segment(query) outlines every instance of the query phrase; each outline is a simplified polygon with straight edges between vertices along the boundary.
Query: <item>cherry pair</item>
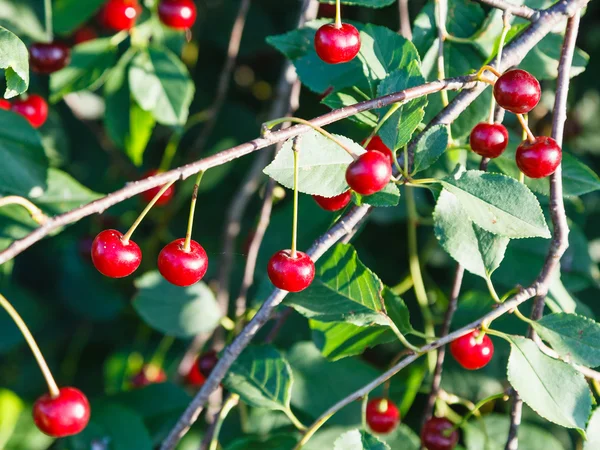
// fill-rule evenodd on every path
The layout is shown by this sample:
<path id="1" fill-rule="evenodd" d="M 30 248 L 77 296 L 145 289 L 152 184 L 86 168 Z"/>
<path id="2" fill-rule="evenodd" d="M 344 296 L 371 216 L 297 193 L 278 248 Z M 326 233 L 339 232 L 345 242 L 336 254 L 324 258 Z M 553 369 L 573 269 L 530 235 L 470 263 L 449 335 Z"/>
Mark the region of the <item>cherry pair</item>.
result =
<path id="1" fill-rule="evenodd" d="M 41 127 L 46 122 L 48 115 L 48 105 L 42 97 L 38 95 L 33 94 L 23 98 L 15 99 L 12 103 L 9 101 L 4 99 L 0 99 L 0 109 L 7 110 L 11 110 L 25 117 L 32 127 L 37 128 Z"/>
<path id="2" fill-rule="evenodd" d="M 131 29 L 135 24 L 142 10 L 138 0 L 109 0 L 104 6 L 99 15 L 99 20 L 102 25 L 107 28 L 115 31 L 119 31 Z M 189 29 L 195 22 L 197 13 L 195 4 L 193 0 L 161 0 L 158 6 L 158 14 L 162 23 L 169 27 L 176 29 Z"/>

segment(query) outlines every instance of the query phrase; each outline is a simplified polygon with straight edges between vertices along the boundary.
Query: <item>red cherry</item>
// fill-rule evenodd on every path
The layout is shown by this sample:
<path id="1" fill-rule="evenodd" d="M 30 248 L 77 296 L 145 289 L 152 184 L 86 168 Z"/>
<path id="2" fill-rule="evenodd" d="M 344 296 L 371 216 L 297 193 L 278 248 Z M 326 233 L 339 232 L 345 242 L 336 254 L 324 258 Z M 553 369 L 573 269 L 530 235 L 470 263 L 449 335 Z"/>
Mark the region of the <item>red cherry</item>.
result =
<path id="1" fill-rule="evenodd" d="M 184 250 L 185 239 L 181 238 L 173 241 L 165 246 L 161 251 L 158 257 L 158 268 L 163 277 L 172 284 L 183 287 L 193 285 L 202 279 L 206 273 L 208 266 L 208 257 L 203 247 L 194 240 L 190 240 L 190 248 L 188 252 Z"/>
<path id="2" fill-rule="evenodd" d="M 218 356 L 216 351 L 212 350 L 201 355 L 198 359 L 197 366 L 200 373 L 206 378 L 208 378 L 217 364 L 219 360 Z"/>
<path id="3" fill-rule="evenodd" d="M 116 230 L 110 229 L 101 232 L 97 235 L 92 244 L 91 254 L 93 263 L 97 270 L 104 275 L 113 278 L 120 278 L 128 276 L 138 268 L 141 262 L 142 256 L 139 246 L 131 240 L 126 243 L 122 242 L 123 234 Z"/>
<path id="4" fill-rule="evenodd" d="M 85 25 L 74 32 L 73 36 L 73 40 L 76 44 L 80 44 L 89 41 L 97 39 L 97 34 L 95 30 L 90 26 Z"/>
<path id="5" fill-rule="evenodd" d="M 470 135 L 470 145 L 472 150 L 479 155 L 488 158 L 495 158 L 501 155 L 507 147 L 509 138 L 507 129 L 502 124 L 496 123 L 492 124 L 488 123 L 478 123 L 473 129 Z"/>
<path id="6" fill-rule="evenodd" d="M 495 83 L 493 90 L 494 96 L 498 104 L 505 109 L 514 113 L 522 114 L 527 113 L 533 109 L 538 103 L 541 97 L 541 88 L 537 79 L 529 73 L 520 69 L 514 69 L 506 72 L 499 77 Z"/>
<path id="7" fill-rule="evenodd" d="M 48 104 L 43 98 L 34 94 L 29 96 L 25 99 L 17 99 L 12 103 L 11 110 L 23 116 L 28 120 L 32 127 L 37 128 L 41 127 L 47 119 L 48 113 Z"/>
<path id="8" fill-rule="evenodd" d="M 159 198 L 155 204 L 155 206 L 163 206 L 169 203 L 173 197 L 175 192 L 175 188 L 172 184 Z M 146 191 L 141 194 L 143 200 L 148 204 L 158 193 L 161 190 L 162 186 L 157 186 Z M 144 175 L 143 179 L 162 173 L 157 170 L 151 170 Z"/>
<path id="9" fill-rule="evenodd" d="M 137 0 L 108 0 L 100 12 L 98 17 L 101 24 L 106 28 L 116 31 L 128 30 L 134 26 L 138 16 L 141 12 L 141 8 Z"/>
<path id="10" fill-rule="evenodd" d="M 454 425 L 448 419 L 433 417 L 424 423 L 421 433 L 421 442 L 423 447 L 428 450 L 453 450 L 458 441 L 458 433 L 456 429 L 451 432 L 446 431 L 454 428 Z"/>
<path id="11" fill-rule="evenodd" d="M 333 24 L 326 24 L 322 26 L 317 30 L 314 41 L 315 49 L 320 59 L 329 64 L 336 64 L 348 62 L 354 58 L 358 53 L 360 49 L 360 36 L 358 31 L 353 25 L 343 23 L 339 29 Z"/>
<path id="12" fill-rule="evenodd" d="M 198 357 L 194 363 L 185 377 L 185 381 L 189 386 L 198 387 L 202 386 L 206 380 L 203 374 L 200 372 L 199 363 L 200 358 Z"/>
<path id="13" fill-rule="evenodd" d="M 388 157 L 390 164 L 394 164 L 394 157 L 395 157 L 393 152 L 390 148 L 386 146 L 380 137 L 377 135 L 370 140 L 369 144 L 365 147 L 367 151 L 378 151 L 382 153 Z M 360 145 L 364 145 L 365 139 Z"/>
<path id="14" fill-rule="evenodd" d="M 366 408 L 366 420 L 371 430 L 377 433 L 384 434 L 389 433 L 397 427 L 400 421 L 400 413 L 397 407 L 391 400 L 384 398 L 376 398 L 369 401 Z"/>
<path id="15" fill-rule="evenodd" d="M 167 26 L 176 29 L 188 29 L 193 25 L 196 19 L 196 6 L 192 0 L 163 0 L 159 4 L 158 11 L 159 16 L 162 23 Z"/>
<path id="16" fill-rule="evenodd" d="M 534 142 L 524 141 L 518 146 L 516 153 L 516 162 L 520 170 L 527 176 L 531 178 L 542 178 L 551 175 L 556 169 L 561 162 L 562 156 L 562 149 L 554 139 L 544 136 L 540 136 L 535 138 Z"/>
<path id="17" fill-rule="evenodd" d="M 29 49 L 30 57 L 30 63 L 32 71 L 43 74 L 49 74 L 57 71 L 68 65 L 70 60 L 70 49 L 64 44 L 60 42 L 54 42 L 48 43 L 38 42 L 30 45 Z"/>
<path id="18" fill-rule="evenodd" d="M 33 418 L 36 425 L 43 433 L 56 438 L 79 434 L 87 425 L 90 418 L 90 406 L 86 397 L 80 390 L 70 387 L 60 388 L 58 397 L 53 398 L 49 394 L 45 394 L 36 401 L 33 407 Z"/>
<path id="19" fill-rule="evenodd" d="M 151 364 L 143 366 L 139 373 L 132 377 L 131 382 L 134 388 L 139 388 L 154 384 L 162 383 L 167 381 L 167 375 L 161 367 Z"/>
<path id="20" fill-rule="evenodd" d="M 493 343 L 487 334 L 483 336 L 482 342 L 478 342 L 479 330 L 476 330 L 453 341 L 450 345 L 450 350 L 453 356 L 462 367 L 469 370 L 476 370 L 485 367 L 493 357 L 494 349 Z"/>
<path id="21" fill-rule="evenodd" d="M 315 273 L 315 265 L 311 258 L 305 253 L 298 251 L 295 258 L 291 256 L 291 250 L 281 250 L 273 255 L 269 261 L 267 270 L 269 278 L 275 287 L 290 292 L 299 292 L 305 289 L 312 283 Z"/>
<path id="22" fill-rule="evenodd" d="M 5 110 L 10 110 L 11 108 L 11 102 L 5 99 L 0 99 L 0 109 Z"/>
<path id="23" fill-rule="evenodd" d="M 327 211 L 337 211 L 347 206 L 351 199 L 351 193 L 349 189 L 343 193 L 333 197 L 325 197 L 317 195 L 313 195 L 313 198 L 321 208 Z"/>
<path id="24" fill-rule="evenodd" d="M 368 151 L 361 155 L 349 165 L 346 171 L 346 180 L 349 186 L 356 192 L 362 195 L 371 195 L 381 190 L 387 185 L 391 178 L 392 174 L 392 169 L 389 162 L 389 157 L 378 151 Z"/>

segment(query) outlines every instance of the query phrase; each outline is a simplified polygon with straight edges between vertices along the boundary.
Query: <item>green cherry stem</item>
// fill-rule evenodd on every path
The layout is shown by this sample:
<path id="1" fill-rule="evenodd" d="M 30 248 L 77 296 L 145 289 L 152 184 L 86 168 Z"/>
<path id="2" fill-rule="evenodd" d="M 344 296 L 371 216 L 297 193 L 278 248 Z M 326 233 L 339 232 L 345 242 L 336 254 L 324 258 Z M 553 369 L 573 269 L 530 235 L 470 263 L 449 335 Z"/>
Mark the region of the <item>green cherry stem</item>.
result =
<path id="1" fill-rule="evenodd" d="M 298 188 L 299 156 L 299 137 L 295 137 L 292 145 L 294 164 L 294 169 L 293 182 L 294 186 L 293 207 L 292 241 L 291 246 L 291 257 L 296 259 L 297 253 L 297 233 L 298 211 Z"/>
<path id="2" fill-rule="evenodd" d="M 231 393 L 227 399 L 224 403 L 215 421 L 215 428 L 209 445 L 208 450 L 218 450 L 218 445 L 219 435 L 224 421 L 227 416 L 232 409 L 239 403 L 240 397 L 236 394 Z"/>
<path id="3" fill-rule="evenodd" d="M 30 331 L 21 317 L 8 300 L 0 293 L 0 305 L 7 312 L 21 332 L 32 352 L 45 379 L 48 386 L 49 392 L 52 398 L 58 398 L 60 391 L 48 366 L 43 355 Z"/>
<path id="4" fill-rule="evenodd" d="M 176 339 L 172 336 L 165 335 L 161 340 L 156 350 L 152 356 L 150 360 L 150 365 L 154 367 L 162 367 L 166 356 Z"/>
<path id="5" fill-rule="evenodd" d="M 34 221 L 40 225 L 43 225 L 48 219 L 45 213 L 34 204 L 25 198 L 18 196 L 8 196 L 0 198 L 0 208 L 4 206 L 14 204 L 19 205 L 26 209 L 29 213 Z"/>
<path id="6" fill-rule="evenodd" d="M 341 0 L 336 0 L 336 8 L 335 27 L 338 28 L 338 29 L 342 27 L 341 14 Z"/>
<path id="7" fill-rule="evenodd" d="M 526 136 L 529 141 L 533 143 L 535 141 L 535 137 L 531 131 L 528 125 L 528 120 L 521 114 L 516 114 L 517 117 Z"/>
<path id="8" fill-rule="evenodd" d="M 122 243 L 125 245 L 127 245 L 133 233 L 138 226 L 157 201 L 164 193 L 169 187 L 174 184 L 176 180 L 173 180 L 164 185 L 154 197 L 147 205 L 135 221 L 130 228 L 121 239 Z"/>
<path id="9" fill-rule="evenodd" d="M 188 224 L 185 239 L 183 250 L 185 252 L 190 252 L 190 244 L 193 225 L 195 209 L 200 183 L 203 177 L 204 171 L 200 171 L 197 176 L 192 195 L 190 206 L 190 210 L 188 220 Z"/>
<path id="10" fill-rule="evenodd" d="M 505 12 L 503 16 L 503 28 L 501 33 L 497 55 L 496 65 L 499 69 L 501 68 L 502 56 L 506 37 L 511 28 L 510 21 L 509 23 L 510 14 Z M 491 98 L 489 121 L 490 125 L 494 123 L 495 107 L 496 104 L 494 95 L 491 96 Z"/>
<path id="11" fill-rule="evenodd" d="M 515 307 L 513 311 L 514 311 L 515 316 L 526 323 L 531 325 L 532 324 L 535 322 L 524 315 L 522 314 L 518 308 L 519 307 Z"/>
<path id="12" fill-rule="evenodd" d="M 488 274 L 485 278 L 486 283 L 490 294 L 495 303 L 502 303 L 497 293 L 491 280 L 491 278 Z"/>
<path id="13" fill-rule="evenodd" d="M 48 42 L 53 42 L 53 29 L 52 6 L 52 0 L 44 0 L 44 9 L 46 34 Z"/>

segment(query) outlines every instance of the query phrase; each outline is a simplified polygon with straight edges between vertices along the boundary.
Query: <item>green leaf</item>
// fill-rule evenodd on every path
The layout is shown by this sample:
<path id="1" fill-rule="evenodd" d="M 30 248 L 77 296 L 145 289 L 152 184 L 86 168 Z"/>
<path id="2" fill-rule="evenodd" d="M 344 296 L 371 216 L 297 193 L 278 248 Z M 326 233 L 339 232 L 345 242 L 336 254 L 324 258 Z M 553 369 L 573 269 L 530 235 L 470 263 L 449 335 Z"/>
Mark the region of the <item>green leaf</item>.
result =
<path id="1" fill-rule="evenodd" d="M 372 99 L 370 97 L 355 86 L 345 88 L 327 95 L 321 102 L 333 109 L 336 109 L 353 105 L 359 102 Z M 350 116 L 348 119 L 358 123 L 364 124 L 370 127 L 376 127 L 378 120 L 378 115 L 371 110 L 369 110 Z"/>
<path id="2" fill-rule="evenodd" d="M 482 228 L 490 232 L 511 238 L 538 237 L 549 238 L 551 235 L 539 204 L 532 192 L 524 185 L 512 178 L 499 174 L 471 170 L 445 178 L 441 182 L 446 189 L 456 196 L 470 219 Z"/>
<path id="3" fill-rule="evenodd" d="M 414 330 L 410 322 L 410 315 L 409 310 L 403 299 L 392 292 L 388 287 L 384 286 L 383 295 L 387 315 L 392 321 L 398 330 L 403 334 L 408 334 L 413 332 Z"/>
<path id="4" fill-rule="evenodd" d="M 28 197 L 40 196 L 47 186 L 46 180 L 48 167 L 48 159 L 43 148 L 39 133 L 31 127 L 22 116 L 8 111 L 0 110 L 0 121 L 2 125 L 0 132 L 0 172 L 0 193 L 7 194 L 13 194 Z"/>
<path id="5" fill-rule="evenodd" d="M 34 203 L 47 213 L 54 215 L 61 214 L 98 199 L 102 197 L 101 194 L 94 192 L 82 185 L 76 180 L 68 174 L 60 170 L 51 167 L 48 171 L 48 186 L 46 191 L 39 197 L 35 198 Z"/>
<path id="6" fill-rule="evenodd" d="M 388 445 L 382 442 L 374 436 L 362 430 L 357 429 L 348 431 L 343 434 L 335 441 L 333 450 L 389 450 L 390 448 Z"/>
<path id="7" fill-rule="evenodd" d="M 84 1 L 76 0 L 55 0 L 53 3 L 53 24 L 54 32 L 58 34 L 70 34 L 89 19 L 93 17 L 98 10 L 105 2 L 105 0 L 88 0 Z"/>
<path id="8" fill-rule="evenodd" d="M 588 385 L 583 375 L 567 363 L 549 357 L 542 353 L 532 340 L 510 335 L 511 351 L 508 364 L 508 379 L 524 402 L 541 416 L 550 421 L 566 428 L 574 428 L 584 432 L 591 410 L 592 398 Z"/>
<path id="9" fill-rule="evenodd" d="M 0 448 L 6 448 L 6 445 L 16 428 L 19 417 L 24 409 L 24 405 L 21 399 L 14 392 L 4 389 L 0 389 L 0 417 L 2 417 L 2 421 L 0 421 Z"/>
<path id="10" fill-rule="evenodd" d="M 71 60 L 68 66 L 50 76 L 50 89 L 51 93 L 50 100 L 56 102 L 69 93 L 85 90 L 94 90 L 101 86 L 105 79 L 109 69 L 115 64 L 117 52 L 117 47 L 111 42 L 111 38 L 103 38 L 85 42 L 74 47 L 71 51 Z"/>
<path id="11" fill-rule="evenodd" d="M 373 8 L 381 8 L 393 4 L 396 0 L 342 0 L 341 3 L 347 5 L 352 5 Z M 323 3 L 328 3 L 332 4 L 335 3 L 327 0 L 319 0 Z"/>
<path id="12" fill-rule="evenodd" d="M 548 315 L 533 323 L 533 327 L 540 337 L 548 342 L 552 347 L 556 351 L 562 356 L 567 357 L 570 361 L 590 367 L 595 367 L 600 366 L 600 324 L 588 318 L 574 314 L 560 313 Z"/>
<path id="13" fill-rule="evenodd" d="M 435 210 L 433 215 L 435 224 L 434 229 L 437 239 L 450 256 L 472 273 L 486 279 L 498 268 L 504 257 L 505 251 L 510 241 L 508 238 L 487 232 L 465 217 L 469 216 L 455 195 L 444 189 L 438 198 Z"/>
<path id="14" fill-rule="evenodd" d="M 129 71 L 129 87 L 133 96 L 142 109 L 152 113 L 157 122 L 166 125 L 184 125 L 189 113 L 189 107 L 194 95 L 194 85 L 184 64 L 170 51 L 165 48 L 151 46 L 146 50 L 139 53 L 134 59 Z"/>
<path id="15" fill-rule="evenodd" d="M 154 271 L 147 273 L 134 281 L 138 291 L 133 301 L 133 305 L 138 313 L 148 325 L 166 334 L 179 337 L 193 337 L 200 333 L 209 333 L 218 325 L 222 316 L 222 312 L 217 304 L 213 293 L 203 281 L 185 288 L 175 286 L 166 281 L 158 272 Z"/>
<path id="16" fill-rule="evenodd" d="M 448 145 L 448 131 L 446 125 L 436 125 L 428 129 L 420 136 L 415 149 L 413 168 L 413 174 L 426 169 L 436 162 L 445 151 Z"/>
<path id="17" fill-rule="evenodd" d="M 292 373 L 289 364 L 277 349 L 268 345 L 247 347 L 231 366 L 224 381 L 224 385 L 230 390 L 240 395 L 241 399 L 251 406 L 276 410 L 289 411 L 292 383 Z"/>
<path id="18" fill-rule="evenodd" d="M 384 435 L 378 435 L 377 438 L 383 441 L 391 448 L 395 450 L 419 450 L 421 442 L 419 437 L 406 425 L 402 423 L 393 431 Z M 332 449 L 340 434 L 352 431 L 355 426 L 328 426 L 320 429 L 302 449 L 309 450 L 315 450 Z"/>
<path id="19" fill-rule="evenodd" d="M 303 193 L 331 197 L 344 193 L 348 188 L 345 176 L 347 167 L 354 160 L 349 154 L 334 142 L 315 131 L 312 130 L 300 136 L 298 162 L 299 166 L 298 183 L 298 190 Z M 293 189 L 293 140 L 288 140 L 282 147 L 271 164 L 270 163 L 263 172 L 284 186 Z M 363 154 L 366 150 L 357 143 L 343 136 L 334 135 L 356 154 Z"/>
<path id="20" fill-rule="evenodd" d="M 256 437 L 245 437 L 237 439 L 227 446 L 226 445 L 225 450 L 287 450 L 294 447 L 297 443 L 298 440 L 296 436 L 292 434 L 285 434 L 282 433 L 278 434 L 274 434 L 266 438 Z"/>
<path id="21" fill-rule="evenodd" d="M 594 450 L 600 447 L 600 408 L 596 408 L 593 413 L 589 421 L 586 433 L 587 435 L 587 439 L 584 443 L 583 450 Z"/>
<path id="22" fill-rule="evenodd" d="M 10 31 L 0 26 L 0 68 L 5 70 L 4 74 L 6 79 L 6 89 L 4 97 L 8 99 L 23 93 L 28 89 L 29 83 L 29 53 L 24 43 L 14 34 Z"/>
<path id="23" fill-rule="evenodd" d="M 390 182 L 380 191 L 374 194 L 366 196 L 363 196 L 355 192 L 352 192 L 353 201 L 358 205 L 366 204 L 377 207 L 389 207 L 398 205 L 400 198 L 400 191 L 394 182 Z"/>

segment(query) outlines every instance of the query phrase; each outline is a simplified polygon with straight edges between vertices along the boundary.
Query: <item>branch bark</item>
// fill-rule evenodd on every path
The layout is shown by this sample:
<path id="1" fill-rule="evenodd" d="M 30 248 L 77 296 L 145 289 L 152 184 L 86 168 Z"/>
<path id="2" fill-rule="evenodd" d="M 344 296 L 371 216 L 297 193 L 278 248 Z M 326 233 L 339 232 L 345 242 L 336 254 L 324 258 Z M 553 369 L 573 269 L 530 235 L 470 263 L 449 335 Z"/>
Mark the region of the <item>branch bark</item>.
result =
<path id="1" fill-rule="evenodd" d="M 540 12 L 525 5 L 516 5 L 504 0 L 477 0 L 479 2 L 500 10 L 507 11 L 516 16 L 530 20 L 534 21 L 538 19 Z"/>

